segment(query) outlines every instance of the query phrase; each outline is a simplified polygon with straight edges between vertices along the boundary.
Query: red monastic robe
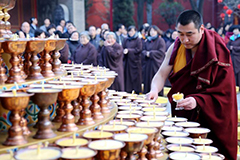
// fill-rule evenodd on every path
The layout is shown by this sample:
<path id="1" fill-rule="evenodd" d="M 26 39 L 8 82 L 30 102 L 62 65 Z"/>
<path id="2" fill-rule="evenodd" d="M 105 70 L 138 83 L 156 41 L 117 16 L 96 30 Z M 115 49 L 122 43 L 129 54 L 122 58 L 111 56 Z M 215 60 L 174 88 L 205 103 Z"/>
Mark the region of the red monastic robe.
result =
<path id="1" fill-rule="evenodd" d="M 200 126 L 208 128 L 212 131 L 207 136 L 214 141 L 212 145 L 219 149 L 219 153 L 223 154 L 227 160 L 235 160 L 237 155 L 237 105 L 235 84 L 234 73 L 229 51 L 226 47 L 221 37 L 217 33 L 205 29 L 197 50 L 193 59 L 188 60 L 186 66 L 177 72 L 171 74 L 169 79 L 172 84 L 172 88 L 168 95 L 172 108 L 172 115 L 180 116 L 188 118 L 189 121 L 197 121 L 202 125 Z M 176 104 L 172 98 L 172 94 L 177 93 L 178 92 L 184 93 L 184 97 L 195 97 L 198 106 L 194 109 L 189 111 L 185 110 L 175 110 Z M 177 39 L 168 65 L 173 65 L 177 54 L 178 48 L 181 43 L 179 39 Z M 189 51 L 185 52 L 189 54 Z"/>

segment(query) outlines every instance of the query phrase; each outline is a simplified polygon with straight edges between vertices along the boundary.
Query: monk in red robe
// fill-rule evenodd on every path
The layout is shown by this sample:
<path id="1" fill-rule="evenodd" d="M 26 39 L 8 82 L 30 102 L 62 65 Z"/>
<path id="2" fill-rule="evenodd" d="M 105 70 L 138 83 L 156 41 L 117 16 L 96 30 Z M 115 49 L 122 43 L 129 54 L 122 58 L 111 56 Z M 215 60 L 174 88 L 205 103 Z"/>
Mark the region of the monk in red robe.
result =
<path id="1" fill-rule="evenodd" d="M 188 10 L 183 12 L 182 12 L 178 18 L 176 28 L 178 32 L 178 38 L 166 53 L 166 57 L 162 65 L 154 77 L 151 86 L 151 91 L 146 95 L 150 99 L 157 99 L 158 95 L 158 92 L 162 90 L 166 79 L 170 73 L 169 79 L 172 85 L 172 87 L 168 95 L 172 110 L 172 116 L 180 116 L 188 118 L 189 121 L 198 121 L 202 127 L 208 128 L 212 131 L 207 136 L 214 141 L 212 145 L 219 149 L 219 153 L 223 154 L 227 160 L 236 160 L 237 156 L 237 106 L 234 73 L 230 56 L 229 51 L 226 47 L 221 37 L 215 32 L 205 29 L 204 28 L 201 15 L 197 12 L 193 10 Z M 177 92 L 184 93 L 184 99 L 176 104 L 172 99 L 172 95 Z M 184 110 L 176 110 L 176 108 L 181 108 Z"/>

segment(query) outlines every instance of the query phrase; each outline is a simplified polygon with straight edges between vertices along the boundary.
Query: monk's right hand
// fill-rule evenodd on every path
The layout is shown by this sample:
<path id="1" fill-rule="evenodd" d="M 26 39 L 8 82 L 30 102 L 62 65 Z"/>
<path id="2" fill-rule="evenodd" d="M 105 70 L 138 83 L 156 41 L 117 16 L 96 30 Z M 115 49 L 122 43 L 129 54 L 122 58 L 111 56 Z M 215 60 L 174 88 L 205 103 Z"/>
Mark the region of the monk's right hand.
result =
<path id="1" fill-rule="evenodd" d="M 146 94 L 146 98 L 149 100 L 151 100 L 155 102 L 157 100 L 158 96 L 158 92 L 154 91 L 150 91 L 150 92 Z"/>
<path id="2" fill-rule="evenodd" d="M 104 41 L 104 46 L 109 46 L 109 43 L 106 41 Z"/>
<path id="3" fill-rule="evenodd" d="M 128 53 L 128 49 L 124 49 L 123 53 L 126 54 Z"/>

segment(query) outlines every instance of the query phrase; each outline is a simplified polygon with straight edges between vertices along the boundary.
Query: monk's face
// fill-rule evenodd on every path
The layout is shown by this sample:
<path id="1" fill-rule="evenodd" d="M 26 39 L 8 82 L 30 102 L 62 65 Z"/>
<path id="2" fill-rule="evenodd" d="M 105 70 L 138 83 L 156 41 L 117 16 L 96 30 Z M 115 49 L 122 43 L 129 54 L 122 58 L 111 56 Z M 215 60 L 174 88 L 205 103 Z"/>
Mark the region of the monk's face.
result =
<path id="1" fill-rule="evenodd" d="M 106 41 L 111 45 L 113 45 L 116 41 L 116 40 L 113 35 L 107 35 L 107 37 Z"/>
<path id="2" fill-rule="evenodd" d="M 70 38 L 72 40 L 77 40 L 75 41 L 79 40 L 79 36 L 78 32 L 74 32 L 74 34 L 73 32 Z"/>
<path id="3" fill-rule="evenodd" d="M 80 38 L 80 42 L 82 45 L 86 45 L 89 41 L 89 40 L 86 35 L 81 35 Z"/>
<path id="4" fill-rule="evenodd" d="M 132 28 L 128 33 L 130 37 L 133 37 L 134 36 L 136 32 L 134 28 Z"/>
<path id="5" fill-rule="evenodd" d="M 203 32 L 204 34 L 204 29 L 203 24 L 198 30 L 195 26 L 193 22 L 190 23 L 186 25 L 181 25 L 179 22 L 176 28 L 177 32 L 178 32 L 178 36 L 181 42 L 185 47 L 187 49 L 193 49 L 197 47 L 202 37 Z"/>
<path id="6" fill-rule="evenodd" d="M 30 26 L 28 22 L 24 22 L 21 27 L 22 31 L 28 34 L 30 30 Z"/>
<path id="7" fill-rule="evenodd" d="M 153 28 L 151 28 L 150 33 L 151 38 L 152 37 L 157 36 L 158 32 Z"/>
<path id="8" fill-rule="evenodd" d="M 107 34 L 108 36 L 109 31 L 105 31 L 103 36 L 106 41 L 107 38 Z"/>

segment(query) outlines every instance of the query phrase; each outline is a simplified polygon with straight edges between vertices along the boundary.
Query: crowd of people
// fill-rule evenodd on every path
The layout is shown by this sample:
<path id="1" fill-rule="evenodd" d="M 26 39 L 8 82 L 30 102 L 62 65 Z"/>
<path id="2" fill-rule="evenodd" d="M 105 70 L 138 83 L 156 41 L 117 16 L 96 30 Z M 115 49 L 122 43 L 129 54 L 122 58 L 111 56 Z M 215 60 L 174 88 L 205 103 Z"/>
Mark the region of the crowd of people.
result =
<path id="1" fill-rule="evenodd" d="M 119 24 L 116 28 L 114 32 L 110 30 L 108 24 L 104 23 L 98 28 L 95 26 L 90 26 L 87 30 L 80 33 L 77 30 L 74 24 L 70 21 L 61 20 L 59 24 L 55 25 L 48 18 L 44 20 L 44 25 L 38 27 L 38 19 L 33 17 L 30 22 L 23 22 L 20 30 L 16 32 L 20 38 L 27 38 L 31 37 L 42 38 L 46 38 L 52 36 L 62 38 L 68 38 L 64 48 L 60 51 L 61 55 L 60 59 L 62 63 L 91 64 L 96 66 L 98 65 L 107 67 L 114 71 L 116 71 L 118 75 L 114 83 L 110 88 L 120 91 L 132 92 L 133 90 L 137 93 L 149 93 L 152 79 L 161 65 L 165 57 L 165 53 L 171 45 L 177 38 L 179 34 L 176 30 L 169 29 L 164 32 L 154 25 L 150 25 L 146 23 L 138 30 L 135 26 L 129 26 L 127 29 L 123 24 Z M 226 24 L 224 27 L 220 27 L 216 32 L 224 39 L 225 43 L 231 52 L 235 72 L 236 84 L 239 85 L 240 83 L 240 59 L 237 55 L 240 51 L 239 43 L 240 31 L 239 33 L 240 27 L 237 25 Z M 214 30 L 210 23 L 206 23 L 204 27 L 210 30 Z M 168 79 L 167 79 L 164 85 L 170 87 L 171 85 Z M 161 91 L 159 95 L 163 95 Z"/>
<path id="2" fill-rule="evenodd" d="M 228 23 L 224 25 L 222 25 L 216 29 L 210 24 L 212 23 L 206 23 L 205 26 L 207 29 L 215 31 L 222 37 L 227 47 L 230 51 L 231 58 L 233 63 L 235 77 L 235 81 L 237 86 L 240 86 L 240 25 L 233 25 L 232 23 Z"/>

